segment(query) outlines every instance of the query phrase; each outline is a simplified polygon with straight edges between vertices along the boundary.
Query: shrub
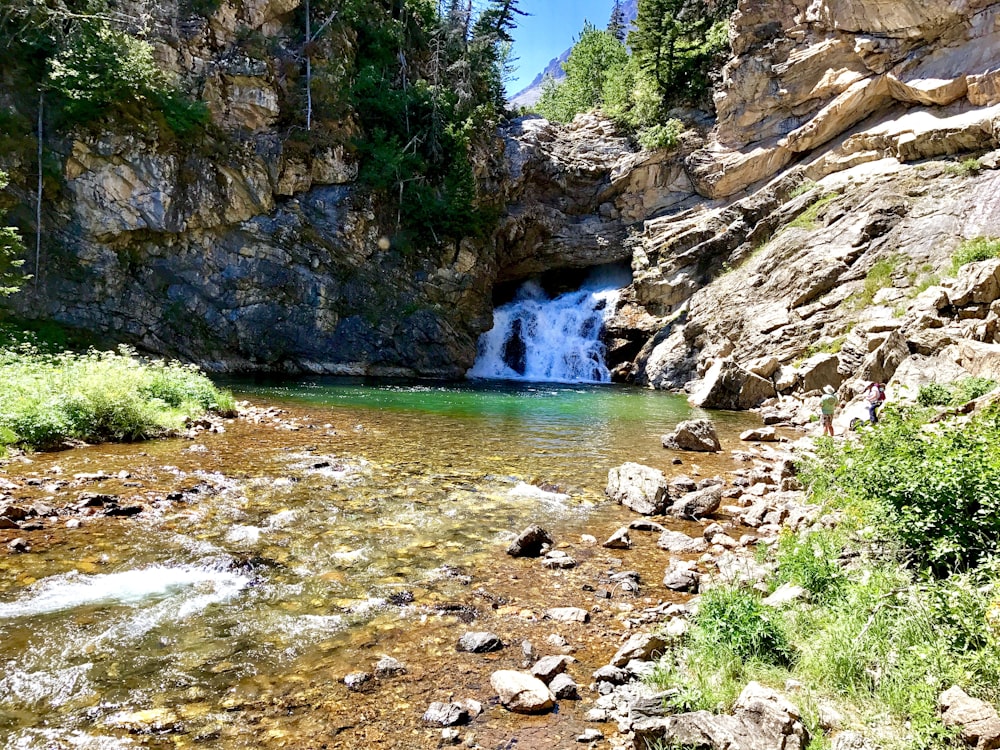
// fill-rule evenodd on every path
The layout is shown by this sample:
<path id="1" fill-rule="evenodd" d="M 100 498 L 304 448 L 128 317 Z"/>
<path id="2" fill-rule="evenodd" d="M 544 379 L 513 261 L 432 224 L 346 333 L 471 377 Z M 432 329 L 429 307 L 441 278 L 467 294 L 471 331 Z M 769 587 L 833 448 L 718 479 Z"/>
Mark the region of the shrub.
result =
<path id="1" fill-rule="evenodd" d="M 774 579 L 776 584 L 793 583 L 802 587 L 809 591 L 814 600 L 825 601 L 834 598 L 840 593 L 846 577 L 839 563 L 839 556 L 843 545 L 841 535 L 837 532 L 825 530 L 810 533 L 801 538 L 787 531 L 779 537 L 777 556 L 778 568 Z"/>
<path id="2" fill-rule="evenodd" d="M 217 389 L 195 367 L 173 362 L 143 363 L 128 349 L 111 352 L 44 354 L 29 345 L 16 350 L 0 351 L 0 379 L 6 384 L 0 393 L 0 441 L 30 448 L 52 447 L 68 439 L 131 441 L 168 433 L 181 427 L 186 419 L 212 409 L 227 414 L 233 412 L 234 405 L 231 394 Z"/>
<path id="3" fill-rule="evenodd" d="M 961 267 L 970 263 L 1000 257 L 1000 238 L 979 237 L 962 242 L 952 256 L 952 272 L 956 273 Z"/>
<path id="4" fill-rule="evenodd" d="M 775 665 L 788 665 L 792 660 L 793 652 L 776 611 L 765 606 L 757 594 L 738 587 L 721 586 L 711 589 L 701 597 L 698 612 L 693 620 L 692 645 L 694 650 L 723 659 L 730 655 L 740 660 L 752 660 Z"/>
<path id="5" fill-rule="evenodd" d="M 980 397 L 994 390 L 997 386 L 997 382 L 989 378 L 975 377 L 969 377 L 947 385 L 934 383 L 928 384 L 920 387 L 917 401 L 920 406 L 958 406 Z"/>
<path id="6" fill-rule="evenodd" d="M 811 204 L 798 216 L 788 224 L 789 227 L 810 230 L 815 229 L 817 220 L 820 213 L 825 207 L 840 197 L 839 193 L 833 192 L 825 195 L 819 198 Z"/>
<path id="7" fill-rule="evenodd" d="M 679 138 L 683 130 L 683 125 L 679 119 L 670 119 L 666 123 L 654 125 L 640 130 L 638 137 L 639 142 L 646 150 L 673 149 L 679 144 Z"/>
<path id="8" fill-rule="evenodd" d="M 873 303 L 875 295 L 882 289 L 891 286 L 893 274 L 899 262 L 899 257 L 894 255 L 887 258 L 879 259 L 867 273 L 861 290 L 851 295 L 845 302 L 852 309 L 859 310 L 869 306 Z"/>

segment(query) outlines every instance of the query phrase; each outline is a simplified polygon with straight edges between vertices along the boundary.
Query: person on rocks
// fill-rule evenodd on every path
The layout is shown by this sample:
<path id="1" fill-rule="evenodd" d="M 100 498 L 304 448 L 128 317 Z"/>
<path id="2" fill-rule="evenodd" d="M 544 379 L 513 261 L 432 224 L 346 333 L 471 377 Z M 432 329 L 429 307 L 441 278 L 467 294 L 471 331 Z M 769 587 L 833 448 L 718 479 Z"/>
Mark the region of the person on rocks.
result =
<path id="1" fill-rule="evenodd" d="M 820 418 L 823 434 L 832 437 L 834 436 L 833 419 L 838 403 L 834 388 L 830 385 L 826 385 L 823 390 L 824 394 L 820 400 Z"/>
<path id="2" fill-rule="evenodd" d="M 871 424 L 878 424 L 878 419 L 877 410 L 886 399 L 885 389 L 885 385 L 872 380 L 862 393 L 866 400 Z"/>

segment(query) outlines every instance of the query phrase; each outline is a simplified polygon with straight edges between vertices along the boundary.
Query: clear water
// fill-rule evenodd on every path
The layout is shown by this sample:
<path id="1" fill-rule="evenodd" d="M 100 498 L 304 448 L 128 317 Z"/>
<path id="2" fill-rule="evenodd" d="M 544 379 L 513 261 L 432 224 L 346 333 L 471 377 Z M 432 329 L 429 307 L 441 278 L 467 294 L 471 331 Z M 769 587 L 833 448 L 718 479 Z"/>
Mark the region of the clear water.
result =
<path id="1" fill-rule="evenodd" d="M 275 427 L 232 422 L 224 434 L 123 446 L 97 446 L 31 457 L 30 463 L 6 466 L 9 480 L 41 480 L 19 493 L 62 506 L 82 491 L 107 492 L 152 503 L 155 508 L 132 519 L 89 519 L 77 530 L 58 523 L 31 535 L 31 554 L 0 556 L 0 748 L 169 746 L 436 747 L 440 736 L 418 720 L 430 701 L 464 697 L 490 701 L 489 672 L 519 665 L 518 638 L 542 639 L 538 616 L 547 605 L 591 606 L 583 587 L 619 561 L 608 551 L 581 543 L 581 533 L 605 537 L 631 516 L 602 497 L 608 469 L 630 459 L 673 471 L 658 436 L 691 412 L 682 398 L 652 391 L 594 386 L 386 384 L 309 379 L 291 384 L 230 384 L 255 403 L 284 409 L 291 423 Z M 571 572 L 554 572 L 503 555 L 510 538 L 530 522 L 542 523 L 582 564 Z M 346 673 L 369 670 L 383 653 L 409 664 L 407 676 L 378 683 L 372 694 L 349 693 L 341 681 Z M 457 659 L 453 643 L 466 630 L 493 630 L 513 645 L 487 663 L 480 657 Z M 580 682 L 614 650 L 597 637 L 615 625 L 595 614 L 595 629 L 569 633 L 579 646 Z M 582 729 L 579 712 L 569 705 L 520 747 L 546 747 Z M 501 741 L 524 722 L 494 707 L 481 722 L 480 737 Z M 679 468 L 705 476 L 726 468 L 724 457 L 699 457 Z M 716 415 L 724 441 L 735 447 L 735 435 L 748 421 L 738 415 Z M 113 476 L 103 481 L 73 480 L 73 474 L 101 470 Z M 156 500 L 176 489 L 196 490 L 168 502 Z M 629 566 L 647 565 L 638 553 Z M 664 564 L 656 557 L 650 577 Z"/>

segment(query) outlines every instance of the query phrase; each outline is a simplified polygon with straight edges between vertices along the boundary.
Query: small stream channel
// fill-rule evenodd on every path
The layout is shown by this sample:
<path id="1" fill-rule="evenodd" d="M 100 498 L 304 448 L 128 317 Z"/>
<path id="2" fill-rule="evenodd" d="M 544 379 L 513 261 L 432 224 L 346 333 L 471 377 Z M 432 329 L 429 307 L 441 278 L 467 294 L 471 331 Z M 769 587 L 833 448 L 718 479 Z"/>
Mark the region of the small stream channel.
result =
<path id="1" fill-rule="evenodd" d="M 3 476 L 22 486 L 17 496 L 63 505 L 84 490 L 140 500 L 148 509 L 133 519 L 86 518 L 79 529 L 57 520 L 31 535 L 32 553 L 0 556 L 0 746 L 7 748 L 235 747 L 437 747 L 441 731 L 422 727 L 419 718 L 431 701 L 476 697 L 488 710 L 468 728 L 486 748 L 520 736 L 519 749 L 569 744 L 583 727 L 579 704 L 564 705 L 556 715 L 525 720 L 491 704 L 490 673 L 497 668 L 520 668 L 520 639 L 529 638 L 543 654 L 547 635 L 559 632 L 575 647 L 573 675 L 583 685 L 616 648 L 621 614 L 668 597 L 658 584 L 665 562 L 652 534 L 632 551 L 609 550 L 581 541 L 582 533 L 604 539 L 632 515 L 602 496 L 609 468 L 630 460 L 689 475 L 710 476 L 730 468 L 728 454 L 683 456 L 684 465 L 673 466 L 658 437 L 691 412 L 679 396 L 622 387 L 539 384 L 393 384 L 317 379 L 285 383 L 227 382 L 241 398 L 287 411 L 280 425 L 230 421 L 223 434 L 39 454 L 3 467 Z M 547 606 L 596 606 L 586 587 L 613 569 L 640 569 L 645 583 L 640 597 L 601 602 L 588 625 L 561 625 L 538 619 Z M 569 571 L 545 571 L 536 561 L 508 558 L 503 551 L 515 533 L 533 521 L 549 529 L 580 565 Z M 348 673 L 370 670 L 383 654 L 406 663 L 407 674 L 373 682 L 368 692 L 349 692 L 341 680 Z M 510 645 L 489 656 L 456 653 L 455 642 L 466 630 L 492 630 Z M 748 415 L 714 414 L 726 450 L 737 447 L 736 435 L 756 420 Z M 0 532 L 3 543 L 16 532 Z"/>

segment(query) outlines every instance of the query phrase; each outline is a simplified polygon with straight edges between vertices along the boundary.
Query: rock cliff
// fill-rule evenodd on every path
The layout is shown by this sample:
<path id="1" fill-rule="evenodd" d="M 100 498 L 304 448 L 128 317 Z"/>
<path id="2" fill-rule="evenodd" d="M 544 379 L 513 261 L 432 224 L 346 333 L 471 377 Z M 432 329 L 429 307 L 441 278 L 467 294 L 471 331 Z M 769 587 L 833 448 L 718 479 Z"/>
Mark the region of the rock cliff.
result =
<path id="1" fill-rule="evenodd" d="M 494 286 L 557 270 L 629 261 L 634 277 L 608 327 L 609 356 L 617 377 L 655 387 L 714 392 L 705 375 L 746 389 L 723 403 L 759 402 L 770 391 L 804 390 L 874 372 L 873 356 L 886 376 L 906 356 L 935 356 L 963 340 L 992 345 L 998 316 L 984 292 L 973 303 L 953 294 L 960 280 L 947 280 L 952 252 L 965 240 L 1000 235 L 1000 172 L 1000 3 L 975 0 L 883 3 L 863 0 L 742 0 L 732 22 L 733 52 L 716 94 L 717 121 L 693 123 L 675 151 L 646 153 L 595 114 L 561 127 L 530 116 L 511 122 L 482 151 L 478 175 L 505 210 L 492 237 L 411 255 L 397 248 L 375 206 L 355 186 L 357 166 L 349 146 L 353 123 L 346 117 L 343 138 L 303 150 L 280 129 L 285 84 L 273 58 L 245 43 L 249 32 L 282 44 L 299 32 L 292 26 L 298 1 L 224 2 L 208 19 L 190 18 L 171 0 L 152 7 L 158 56 L 208 108 L 226 139 L 221 153 L 138 135 L 81 133 L 56 144 L 63 188 L 46 213 L 46 242 L 37 293 L 29 289 L 13 301 L 23 315 L 46 317 L 221 370 L 273 370 L 458 377 L 473 361 L 477 336 L 490 325 Z M 350 55 L 351 39 L 330 41 L 330 61 Z M 3 168 L 27 174 L 29 165 L 12 163 Z"/>

